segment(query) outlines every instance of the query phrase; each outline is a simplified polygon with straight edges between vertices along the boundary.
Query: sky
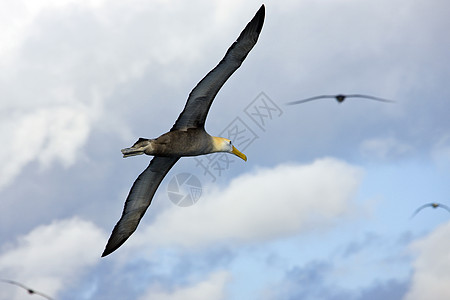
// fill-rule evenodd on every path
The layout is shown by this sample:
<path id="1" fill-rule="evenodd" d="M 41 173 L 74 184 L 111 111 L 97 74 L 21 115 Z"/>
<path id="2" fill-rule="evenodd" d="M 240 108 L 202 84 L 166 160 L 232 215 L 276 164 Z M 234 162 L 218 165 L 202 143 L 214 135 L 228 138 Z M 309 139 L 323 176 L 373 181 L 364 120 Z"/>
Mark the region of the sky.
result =
<path id="1" fill-rule="evenodd" d="M 192 88 L 216 65 L 263 3 L 259 1 L 181 0 L 11 1 L 0 1 L 0 139 L 0 278 L 15 280 L 57 299 L 168 299 L 300 299 L 305 300 L 448 299 L 450 295 L 450 212 L 429 207 L 410 218 L 418 207 L 431 201 L 450 205 L 450 86 L 448 1 L 375 0 L 266 1 L 266 19 L 257 44 L 216 96 L 206 122 L 206 130 L 213 135 L 231 138 L 236 147 L 248 156 L 247 163 L 226 153 L 181 159 L 166 176 L 135 233 L 116 251 L 105 258 L 100 257 L 109 236 L 121 214 L 127 194 L 137 176 L 146 168 L 151 157 L 141 156 L 123 159 L 119 149 L 131 146 L 139 137 L 154 138 L 169 130 L 180 113 Z M 285 103 L 317 95 L 366 94 L 396 101 L 391 103 L 348 98 L 342 104 L 330 98 L 289 106 Z M 0 299 L 28 299 L 34 296 L 19 287 L 2 283 Z"/>

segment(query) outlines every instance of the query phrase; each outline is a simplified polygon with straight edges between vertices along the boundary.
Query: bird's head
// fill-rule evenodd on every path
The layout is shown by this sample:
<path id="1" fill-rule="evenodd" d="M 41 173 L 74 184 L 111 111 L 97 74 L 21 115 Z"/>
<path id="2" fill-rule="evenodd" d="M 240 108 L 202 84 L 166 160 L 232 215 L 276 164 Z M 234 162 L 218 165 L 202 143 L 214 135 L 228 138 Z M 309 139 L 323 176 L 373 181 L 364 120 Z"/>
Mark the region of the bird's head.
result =
<path id="1" fill-rule="evenodd" d="M 217 137 L 213 137 L 213 152 L 227 152 L 233 154 L 237 156 L 245 161 L 247 161 L 247 159 L 246 155 L 241 152 L 234 147 L 231 141 L 231 140 L 225 138 Z"/>

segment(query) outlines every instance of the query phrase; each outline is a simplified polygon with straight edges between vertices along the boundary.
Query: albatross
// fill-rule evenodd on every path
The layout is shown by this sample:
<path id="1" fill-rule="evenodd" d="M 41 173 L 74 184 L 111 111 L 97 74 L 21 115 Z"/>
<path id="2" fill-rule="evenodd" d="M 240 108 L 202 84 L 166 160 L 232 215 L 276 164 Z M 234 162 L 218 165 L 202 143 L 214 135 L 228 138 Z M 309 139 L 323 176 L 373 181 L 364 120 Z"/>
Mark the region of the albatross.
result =
<path id="1" fill-rule="evenodd" d="M 339 95 L 321 95 L 313 97 L 287 103 L 289 105 L 291 105 L 298 104 L 315 100 L 320 99 L 326 99 L 328 98 L 335 99 L 340 103 L 341 103 L 347 98 L 361 98 L 378 101 L 385 102 L 394 102 L 394 101 L 377 97 L 368 95 L 358 94 L 351 94 L 347 95 L 341 94 L 337 94 Z"/>
<path id="2" fill-rule="evenodd" d="M 233 154 L 246 161 L 246 156 L 234 147 L 229 139 L 209 135 L 204 128 L 206 118 L 211 105 L 217 93 L 230 76 L 237 70 L 256 43 L 263 26 L 265 15 L 265 8 L 263 4 L 253 18 L 247 25 L 236 40 L 227 51 L 224 57 L 215 68 L 210 71 L 194 88 L 190 93 L 184 108 L 170 131 L 155 139 L 139 138 L 133 146 L 121 150 L 124 158 L 144 154 L 154 156 L 149 165 L 136 179 L 127 197 L 121 217 L 115 226 L 104 250 L 102 257 L 106 256 L 117 249 L 132 235 L 149 206 L 158 187 L 167 173 L 180 158 L 186 156 L 195 156 L 218 152 L 227 152 Z"/>
<path id="3" fill-rule="evenodd" d="M 427 207 L 431 207 L 435 209 L 439 207 L 444 209 L 450 212 L 450 207 L 449 207 L 446 205 L 440 203 L 436 203 L 434 202 L 432 203 L 428 203 L 423 205 L 416 209 L 416 210 L 411 217 L 412 218 L 423 209 Z"/>
<path id="4" fill-rule="evenodd" d="M 24 289 L 31 295 L 33 295 L 33 294 L 41 296 L 49 300 L 53 300 L 51 297 L 45 294 L 38 291 L 32 289 L 28 287 L 23 284 L 16 281 L 5 279 L 0 279 L 0 281 L 14 285 L 18 286 Z"/>

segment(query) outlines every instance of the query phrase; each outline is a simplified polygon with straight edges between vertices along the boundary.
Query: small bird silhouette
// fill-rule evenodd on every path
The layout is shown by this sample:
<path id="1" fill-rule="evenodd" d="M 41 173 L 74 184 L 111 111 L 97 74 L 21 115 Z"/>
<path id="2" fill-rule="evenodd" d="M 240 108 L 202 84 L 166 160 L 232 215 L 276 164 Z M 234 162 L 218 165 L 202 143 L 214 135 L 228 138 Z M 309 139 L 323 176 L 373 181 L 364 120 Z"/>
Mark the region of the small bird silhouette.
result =
<path id="1" fill-rule="evenodd" d="M 368 95 L 358 94 L 351 94 L 347 95 L 340 94 L 336 95 L 322 95 L 304 99 L 287 103 L 288 105 L 292 105 L 311 101 L 319 99 L 323 99 L 330 98 L 335 99 L 340 103 L 341 103 L 347 98 L 362 98 L 379 101 L 384 102 L 394 102 L 394 101 L 381 98 Z"/>
<path id="2" fill-rule="evenodd" d="M 4 279 L 0 279 L 0 281 L 18 286 L 26 290 L 30 295 L 35 294 L 43 297 L 50 300 L 53 300 L 53 298 L 49 297 L 49 296 L 42 293 L 34 290 L 18 282 L 11 280 Z"/>
<path id="3" fill-rule="evenodd" d="M 423 209 L 427 207 L 431 207 L 435 209 L 439 207 L 446 209 L 450 214 L 450 208 L 447 206 L 443 204 L 439 203 L 428 203 L 421 206 L 417 209 L 416 210 L 411 217 L 411 218 L 413 217 L 419 212 Z"/>

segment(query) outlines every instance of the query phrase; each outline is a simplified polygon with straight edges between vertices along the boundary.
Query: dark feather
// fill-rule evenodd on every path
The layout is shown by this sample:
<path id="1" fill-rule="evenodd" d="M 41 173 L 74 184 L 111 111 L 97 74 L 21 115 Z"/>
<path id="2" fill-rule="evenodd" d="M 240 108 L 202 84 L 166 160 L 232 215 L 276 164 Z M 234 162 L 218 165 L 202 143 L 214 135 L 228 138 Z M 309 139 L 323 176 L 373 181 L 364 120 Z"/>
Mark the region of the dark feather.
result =
<path id="1" fill-rule="evenodd" d="M 203 127 L 210 107 L 217 93 L 230 76 L 238 69 L 246 57 L 257 41 L 263 25 L 265 14 L 265 8 L 263 4 L 251 21 L 247 25 L 241 33 L 237 40 L 233 43 L 217 66 L 204 77 L 191 92 L 184 108 L 171 130 L 184 130 L 188 128 L 194 128 Z"/>
<path id="2" fill-rule="evenodd" d="M 179 157 L 154 157 L 147 168 L 141 173 L 134 183 L 126 200 L 123 212 L 121 218 L 115 226 L 109 239 L 102 256 L 103 257 L 111 253 L 121 246 L 131 235 L 136 229 L 141 219 L 149 206 L 156 191 L 164 177 L 172 167 L 179 159 Z"/>

